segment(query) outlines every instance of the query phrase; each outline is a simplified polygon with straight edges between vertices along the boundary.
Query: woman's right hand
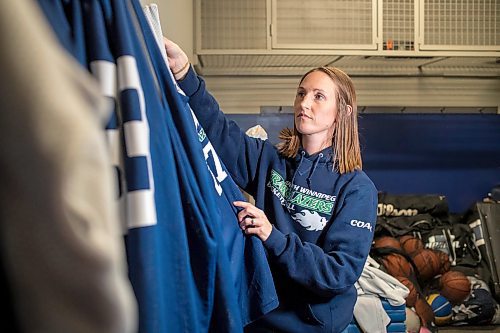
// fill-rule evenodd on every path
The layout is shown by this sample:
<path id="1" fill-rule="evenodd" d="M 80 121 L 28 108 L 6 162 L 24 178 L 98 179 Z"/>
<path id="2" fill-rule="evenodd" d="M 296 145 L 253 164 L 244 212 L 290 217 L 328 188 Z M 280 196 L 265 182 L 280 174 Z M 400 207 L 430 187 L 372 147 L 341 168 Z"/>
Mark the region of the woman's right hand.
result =
<path id="1" fill-rule="evenodd" d="M 163 37 L 165 49 L 167 54 L 168 65 L 174 75 L 176 80 L 182 80 L 187 73 L 189 69 L 189 59 L 185 53 L 177 44 L 165 37 Z"/>
<path id="2" fill-rule="evenodd" d="M 267 217 L 264 212 L 252 204 L 248 202 L 244 201 L 236 201 L 232 203 L 234 206 L 242 208 L 238 213 L 238 219 L 240 228 L 248 235 L 256 235 L 263 242 L 267 240 L 271 233 L 273 228 Z"/>

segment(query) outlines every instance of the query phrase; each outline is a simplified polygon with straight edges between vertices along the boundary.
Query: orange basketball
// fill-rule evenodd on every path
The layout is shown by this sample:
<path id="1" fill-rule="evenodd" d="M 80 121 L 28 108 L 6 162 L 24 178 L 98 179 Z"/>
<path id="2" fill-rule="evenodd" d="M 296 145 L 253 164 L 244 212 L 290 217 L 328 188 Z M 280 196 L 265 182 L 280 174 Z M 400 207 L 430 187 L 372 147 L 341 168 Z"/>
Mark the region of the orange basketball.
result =
<path id="1" fill-rule="evenodd" d="M 457 271 L 448 271 L 441 276 L 440 281 L 441 294 L 446 298 L 453 304 L 460 304 L 469 296 L 471 289 L 471 285 L 469 280 L 466 275 L 461 272 Z"/>
<path id="2" fill-rule="evenodd" d="M 382 263 L 387 273 L 395 277 L 401 276 L 402 277 L 408 277 L 412 274 L 413 270 L 410 264 L 406 258 L 399 254 L 392 253 L 382 258 Z"/>
<path id="3" fill-rule="evenodd" d="M 377 248 L 386 247 L 402 250 L 400 242 L 396 238 L 389 236 L 383 236 L 376 238 L 374 241 L 373 248 Z"/>
<path id="4" fill-rule="evenodd" d="M 398 276 L 397 279 L 399 281 L 409 289 L 409 293 L 407 297 L 406 298 L 406 306 L 409 307 L 413 307 L 415 304 L 417 297 L 417 291 L 412 281 L 405 277 Z"/>
<path id="5" fill-rule="evenodd" d="M 419 278 L 424 281 L 427 281 L 431 279 L 440 272 L 441 264 L 438 256 L 430 249 L 421 249 L 413 254 L 412 258 L 414 263 L 418 270 Z"/>
<path id="6" fill-rule="evenodd" d="M 405 252 L 409 255 L 411 255 L 416 252 L 424 248 L 424 245 L 421 239 L 409 235 L 405 235 L 405 236 L 400 237 L 399 241 L 404 252 Z"/>
<path id="7" fill-rule="evenodd" d="M 434 250 L 434 252 L 438 257 L 441 265 L 440 269 L 439 274 L 443 274 L 449 271 L 451 266 L 451 263 L 448 254 L 442 251 L 438 250 Z"/>
<path id="8" fill-rule="evenodd" d="M 434 321 L 435 316 L 432 308 L 428 303 L 423 297 L 418 297 L 415 303 L 415 311 L 420 318 L 422 323 L 422 326 L 429 327 Z"/>

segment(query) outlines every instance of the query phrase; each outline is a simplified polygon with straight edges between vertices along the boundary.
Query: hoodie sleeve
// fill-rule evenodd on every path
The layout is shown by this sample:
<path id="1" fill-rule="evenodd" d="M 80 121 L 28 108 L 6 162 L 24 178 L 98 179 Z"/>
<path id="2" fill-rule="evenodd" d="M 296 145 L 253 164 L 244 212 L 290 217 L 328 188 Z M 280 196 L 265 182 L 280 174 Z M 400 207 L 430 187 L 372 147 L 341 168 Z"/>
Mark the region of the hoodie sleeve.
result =
<path id="1" fill-rule="evenodd" d="M 222 160 L 235 182 L 242 188 L 248 190 L 248 185 L 255 177 L 263 149 L 266 144 L 271 144 L 266 141 L 259 139 L 252 138 L 246 135 L 234 121 L 228 119 L 220 109 L 219 105 L 213 96 L 206 90 L 205 81 L 195 73 L 191 67 L 185 78 L 178 82 L 180 87 L 189 98 L 189 103 L 192 109 L 218 155 Z"/>
<path id="2" fill-rule="evenodd" d="M 377 191 L 370 181 L 369 184 L 358 186 L 347 193 L 336 215 L 332 217 L 328 231 L 321 247 L 312 243 L 301 241 L 295 233 L 284 234 L 274 227 L 271 234 L 264 244 L 271 257 L 290 279 L 303 286 L 319 296 L 330 297 L 343 292 L 355 284 L 362 271 L 372 243 L 376 220 Z"/>

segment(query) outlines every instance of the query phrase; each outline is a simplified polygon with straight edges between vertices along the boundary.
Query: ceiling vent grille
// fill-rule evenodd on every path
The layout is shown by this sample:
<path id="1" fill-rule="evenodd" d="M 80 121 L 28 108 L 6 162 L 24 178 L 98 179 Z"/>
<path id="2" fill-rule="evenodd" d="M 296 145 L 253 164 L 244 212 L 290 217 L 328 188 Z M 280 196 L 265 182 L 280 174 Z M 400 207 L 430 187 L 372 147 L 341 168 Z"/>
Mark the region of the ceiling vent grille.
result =
<path id="1" fill-rule="evenodd" d="M 471 76 L 484 77 L 498 77 L 500 72 L 500 0 L 195 0 L 196 30 L 196 53 L 199 69 L 203 75 L 299 75 L 313 67 L 332 64 L 347 71 L 352 75 Z"/>
<path id="2" fill-rule="evenodd" d="M 500 44 L 500 0 L 425 0 L 423 10 L 423 30 L 424 42 L 423 49 L 453 49 L 462 50 L 483 48 L 484 49 L 497 49 Z"/>
<path id="3" fill-rule="evenodd" d="M 372 0 L 329 1 L 313 0 L 308 0 L 306 6 L 304 0 L 275 0 L 274 5 L 276 16 L 275 20 L 276 26 L 276 36 L 274 46 L 278 48 L 282 47 L 315 48 L 335 45 L 337 47 L 344 45 L 359 45 L 366 48 L 365 44 L 375 47 L 374 34 L 376 27 L 374 20 L 376 16 L 376 8 Z"/>
<path id="4" fill-rule="evenodd" d="M 201 21 L 201 43 L 202 49 L 210 50 L 213 49 L 266 49 L 267 30 L 266 15 L 266 0 L 218 0 L 216 1 L 200 1 Z"/>
<path id="5" fill-rule="evenodd" d="M 387 0 L 383 2 L 383 50 L 390 50 L 399 51 L 397 50 L 412 51 L 415 49 L 415 5 L 413 0 Z"/>

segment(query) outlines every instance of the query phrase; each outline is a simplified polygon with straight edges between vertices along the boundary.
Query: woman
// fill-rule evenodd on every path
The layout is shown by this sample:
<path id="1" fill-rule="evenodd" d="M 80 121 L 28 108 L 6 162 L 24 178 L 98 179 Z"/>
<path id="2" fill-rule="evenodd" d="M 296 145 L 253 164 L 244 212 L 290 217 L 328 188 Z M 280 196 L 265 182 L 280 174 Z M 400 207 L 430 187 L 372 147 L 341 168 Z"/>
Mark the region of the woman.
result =
<path id="1" fill-rule="evenodd" d="M 236 124 L 225 117 L 214 98 L 206 91 L 203 79 L 197 76 L 189 64 L 186 54 L 172 41 L 165 39 L 165 45 L 168 56 L 168 64 L 180 86 L 189 98 L 189 103 L 218 154 L 239 186 L 255 198 L 255 206 L 246 202 L 234 202 L 241 210 L 238 216 L 241 228 L 246 234 L 258 237 L 266 248 L 280 302 L 280 307 L 245 327 L 247 332 L 341 332 L 351 322 L 357 295 L 354 285 L 361 273 L 371 245 L 376 219 L 377 191 L 373 183 L 362 170 L 357 123 L 356 96 L 352 81 L 346 74 L 336 68 L 322 67 L 309 70 L 300 81 L 294 104 L 294 130 L 282 130 L 280 137 L 283 141 L 276 147 L 267 141 L 248 137 Z"/>

